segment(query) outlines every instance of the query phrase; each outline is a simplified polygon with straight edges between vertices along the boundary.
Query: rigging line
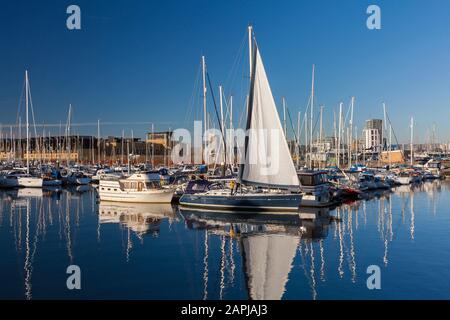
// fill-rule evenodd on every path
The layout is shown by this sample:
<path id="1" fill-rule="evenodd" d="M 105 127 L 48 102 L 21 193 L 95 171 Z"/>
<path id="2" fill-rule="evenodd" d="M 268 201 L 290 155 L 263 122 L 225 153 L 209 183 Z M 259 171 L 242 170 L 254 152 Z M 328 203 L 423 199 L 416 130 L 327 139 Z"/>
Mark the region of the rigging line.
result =
<path id="1" fill-rule="evenodd" d="M 35 119 L 33 104 L 31 92 L 31 87 L 29 83 L 28 84 L 29 98 L 31 109 L 33 123 L 35 136 L 36 140 L 35 142 L 36 144 L 37 150 L 40 150 L 40 146 L 39 139 L 37 139 L 38 135 L 37 136 L 37 131 Z"/>
<path id="2" fill-rule="evenodd" d="M 392 125 L 388 112 L 386 110 L 386 116 L 388 120 L 394 136 L 394 138 L 397 144 L 397 148 L 401 151 L 402 157 L 405 158 L 405 156 L 403 150 L 399 148 L 399 143 L 397 137 L 395 133 L 395 131 Z"/>
<path id="3" fill-rule="evenodd" d="M 21 90 L 21 94 L 19 100 L 18 108 L 17 109 L 16 120 L 16 124 L 18 124 L 19 118 L 21 107 L 23 100 L 23 96 L 25 89 L 25 81 L 26 81 L 24 77 L 22 89 Z"/>
<path id="4" fill-rule="evenodd" d="M 238 66 L 242 60 L 244 49 L 247 38 L 247 32 L 245 32 L 240 45 L 238 49 L 238 51 L 236 55 L 231 69 L 229 74 L 226 79 L 225 83 L 225 87 L 231 86 L 230 82 L 231 83 L 233 83 L 235 78 L 237 77 L 238 72 Z"/>
<path id="5" fill-rule="evenodd" d="M 319 122 L 320 110 L 318 113 L 318 117 L 317 115 L 316 120 L 313 127 L 313 132 L 312 130 L 313 134 L 314 135 L 316 127 L 317 127 L 317 123 Z"/>
<path id="6" fill-rule="evenodd" d="M 223 96 L 225 97 L 224 101 L 225 107 L 225 112 L 223 122 L 224 120 L 225 125 L 229 124 L 229 121 L 231 116 L 231 112 L 229 102 L 232 100 L 228 99 L 227 101 L 225 91 L 226 90 L 222 89 L 223 91 Z"/>
<path id="7" fill-rule="evenodd" d="M 249 92 L 249 86 L 247 86 L 247 81 L 245 77 L 245 72 L 243 67 L 242 69 L 241 79 L 240 92 L 240 102 L 239 106 L 241 106 L 241 109 L 236 111 L 240 114 L 240 118 L 242 118 L 245 113 L 244 110 L 246 110 L 247 99 L 247 95 L 243 92 Z M 239 120 L 239 127 L 241 127 L 241 120 Z M 245 84 L 245 90 L 244 87 L 244 82 Z"/>
<path id="8" fill-rule="evenodd" d="M 303 121 L 301 121 L 300 132 L 304 131 L 303 130 L 305 125 L 307 125 L 307 119 L 308 121 L 306 114 L 307 116 L 310 107 L 311 99 L 311 95 L 308 100 L 307 106 L 306 107 L 304 113 Z M 304 143 L 307 144 L 307 142 Z M 295 133 L 295 130 L 294 131 Z"/>
<path id="9" fill-rule="evenodd" d="M 241 128 L 242 126 L 242 122 L 244 121 L 245 113 L 243 112 L 241 112 L 239 113 L 238 128 Z M 245 99 L 244 102 L 244 107 L 247 103 L 247 99 Z M 243 109 L 245 110 L 245 106 Z"/>
<path id="10" fill-rule="evenodd" d="M 213 89 L 211 83 L 209 72 L 206 72 L 206 74 L 208 82 L 211 92 L 211 96 L 213 100 L 214 107 L 216 115 L 219 125 L 220 131 L 221 133 L 224 146 L 224 159 L 225 165 L 227 161 L 226 151 L 227 147 L 225 139 L 225 137 L 222 126 L 221 127 L 220 122 L 221 124 L 219 114 L 217 108 L 216 102 Z"/>
<path id="11" fill-rule="evenodd" d="M 351 108 L 351 100 L 350 103 L 349 103 L 346 115 L 344 119 L 343 127 L 345 127 L 345 125 L 347 122 Z M 343 128 L 342 129 L 343 131 Z"/>
<path id="12" fill-rule="evenodd" d="M 296 144 L 298 144 L 298 140 L 296 135 L 295 128 L 293 126 L 291 115 L 289 109 L 286 104 L 286 108 L 288 116 L 292 131 L 293 131 L 295 142 L 296 140 Z M 285 137 L 286 139 L 287 141 L 287 137 Z"/>
<path id="13" fill-rule="evenodd" d="M 186 122 L 190 118 L 192 114 L 192 110 L 194 109 L 195 102 L 197 102 L 196 96 L 197 96 L 198 89 L 200 80 L 200 76 L 201 64 L 199 64 L 197 70 L 196 76 L 194 82 L 194 87 L 191 96 L 189 100 L 188 107 L 186 110 L 185 116 L 185 120 Z"/>

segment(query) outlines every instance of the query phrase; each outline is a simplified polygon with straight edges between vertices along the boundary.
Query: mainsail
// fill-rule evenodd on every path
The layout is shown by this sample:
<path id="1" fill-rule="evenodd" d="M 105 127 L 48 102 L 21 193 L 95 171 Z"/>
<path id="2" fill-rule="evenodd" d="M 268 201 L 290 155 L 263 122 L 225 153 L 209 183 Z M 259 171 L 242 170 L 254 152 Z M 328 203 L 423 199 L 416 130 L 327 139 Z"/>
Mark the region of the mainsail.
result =
<path id="1" fill-rule="evenodd" d="M 247 120 L 247 133 L 244 162 L 241 166 L 241 172 L 240 179 L 242 183 L 263 186 L 286 188 L 299 188 L 299 181 L 282 127 L 275 103 L 264 67 L 257 45 L 254 43 L 253 47 L 254 53 Z"/>

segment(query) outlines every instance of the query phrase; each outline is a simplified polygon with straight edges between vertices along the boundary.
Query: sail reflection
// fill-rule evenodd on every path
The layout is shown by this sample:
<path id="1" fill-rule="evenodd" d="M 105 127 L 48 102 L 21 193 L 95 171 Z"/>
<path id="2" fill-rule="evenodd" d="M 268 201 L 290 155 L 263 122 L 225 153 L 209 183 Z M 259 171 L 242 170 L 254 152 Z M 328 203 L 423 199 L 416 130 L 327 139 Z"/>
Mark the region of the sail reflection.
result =
<path id="1" fill-rule="evenodd" d="M 224 274 L 226 265 L 234 266 L 233 262 L 227 263 L 226 259 L 233 260 L 233 239 L 237 244 L 242 258 L 248 297 L 254 300 L 278 300 L 283 298 L 289 278 L 301 241 L 323 239 L 328 234 L 328 227 L 332 219 L 329 214 L 329 210 L 325 208 L 318 209 L 306 208 L 298 215 L 280 216 L 276 215 L 221 213 L 180 209 L 180 213 L 184 218 L 189 229 L 205 230 L 204 290 L 204 299 L 208 299 L 208 257 L 209 235 L 219 236 L 221 253 L 220 270 L 219 299 L 222 299 L 225 286 Z M 229 253 L 225 252 L 227 238 L 229 242 Z M 304 215 L 315 218 L 306 220 L 299 217 Z M 323 250 L 321 272 L 324 274 Z"/>
<path id="2" fill-rule="evenodd" d="M 126 271 L 127 276 L 123 280 L 125 290 L 129 279 L 133 283 L 134 277 L 142 277 L 142 264 L 151 263 L 148 267 L 157 270 L 187 269 L 177 281 L 178 289 L 168 296 L 204 299 L 317 299 L 333 297 L 336 282 L 345 287 L 346 297 L 356 296 L 367 279 L 366 269 L 369 264 L 378 264 L 387 273 L 396 272 L 403 262 L 398 259 L 400 251 L 409 250 L 414 256 L 414 249 L 424 244 L 424 235 L 431 224 L 423 221 L 445 221 L 450 182 L 436 180 L 417 185 L 403 185 L 389 191 L 368 193 L 364 199 L 344 203 L 334 208 L 317 209 L 302 207 L 298 215 L 279 215 L 241 214 L 180 209 L 167 205 L 143 204 L 99 203 L 94 189 L 74 188 L 59 188 L 0 190 L 0 234 L 4 240 L 0 248 L 5 255 L 5 268 L 12 276 L 7 279 L 9 288 L 13 286 L 17 292 L 12 294 L 7 290 L 0 291 L 4 296 L 28 299 L 45 297 L 57 290 L 60 280 L 50 276 L 48 260 L 65 275 L 65 268 L 70 264 L 102 263 L 112 255 L 118 255 L 127 261 L 113 267 Z M 156 290 L 136 297 L 142 298 L 157 297 Z M 146 277 L 145 288 L 151 287 L 154 280 Z M 83 290 L 88 298 L 103 298 Z M 146 239 L 151 240 L 152 251 L 143 243 Z M 164 255 L 164 259 L 147 259 L 149 254 L 159 257 Z M 69 293 L 60 289 L 58 296 L 65 297 Z M 43 281 L 49 282 L 49 287 L 37 286 Z M 136 263 L 127 263 L 133 257 Z M 186 293 L 187 284 L 192 291 Z M 109 288 L 106 281 L 101 286 Z"/>

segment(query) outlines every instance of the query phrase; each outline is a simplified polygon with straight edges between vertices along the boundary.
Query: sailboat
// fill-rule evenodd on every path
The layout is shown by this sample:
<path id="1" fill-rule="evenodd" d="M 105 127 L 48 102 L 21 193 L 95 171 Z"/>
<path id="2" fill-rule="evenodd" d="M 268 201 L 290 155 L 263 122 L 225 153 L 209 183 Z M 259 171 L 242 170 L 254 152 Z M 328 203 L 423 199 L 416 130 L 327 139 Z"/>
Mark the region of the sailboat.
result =
<path id="1" fill-rule="evenodd" d="M 41 188 L 43 185 L 43 179 L 39 177 L 34 176 L 30 174 L 30 167 L 29 163 L 30 151 L 29 119 L 29 95 L 30 93 L 28 75 L 28 71 L 25 71 L 25 85 L 26 107 L 26 165 L 27 163 L 26 170 L 17 170 L 9 172 L 6 176 L 3 176 L 0 180 L 0 186 L 5 187 L 20 187 Z"/>
<path id="2" fill-rule="evenodd" d="M 251 79 L 247 115 L 247 134 L 244 147 L 244 159 L 240 167 L 236 187 L 232 189 L 225 189 L 209 190 L 203 193 L 191 194 L 184 194 L 180 199 L 180 205 L 205 209 L 243 211 L 297 212 L 302 198 L 299 186 L 299 180 L 289 150 L 268 80 L 257 44 L 250 25 L 249 30 L 249 45 L 250 51 Z M 276 169 L 272 170 L 274 165 Z"/>

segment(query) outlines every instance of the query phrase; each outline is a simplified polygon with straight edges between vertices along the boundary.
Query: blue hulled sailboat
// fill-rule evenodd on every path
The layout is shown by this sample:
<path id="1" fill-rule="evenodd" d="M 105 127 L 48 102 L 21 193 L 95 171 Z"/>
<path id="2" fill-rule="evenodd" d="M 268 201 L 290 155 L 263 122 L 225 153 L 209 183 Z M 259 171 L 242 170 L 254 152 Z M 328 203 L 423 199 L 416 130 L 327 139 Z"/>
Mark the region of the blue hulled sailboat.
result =
<path id="1" fill-rule="evenodd" d="M 261 211 L 265 212 L 269 211 L 274 213 L 289 212 L 297 212 L 302 199 L 302 194 L 299 187 L 299 181 L 286 140 L 268 80 L 257 44 L 252 32 L 253 28 L 249 27 L 250 39 L 249 43 L 251 62 L 251 79 L 247 115 L 246 135 L 244 149 L 244 158 L 240 167 L 235 187 L 231 189 L 218 189 L 196 194 L 184 194 L 180 199 L 180 205 L 210 210 L 230 210 L 240 212 L 248 211 L 257 212 Z"/>

